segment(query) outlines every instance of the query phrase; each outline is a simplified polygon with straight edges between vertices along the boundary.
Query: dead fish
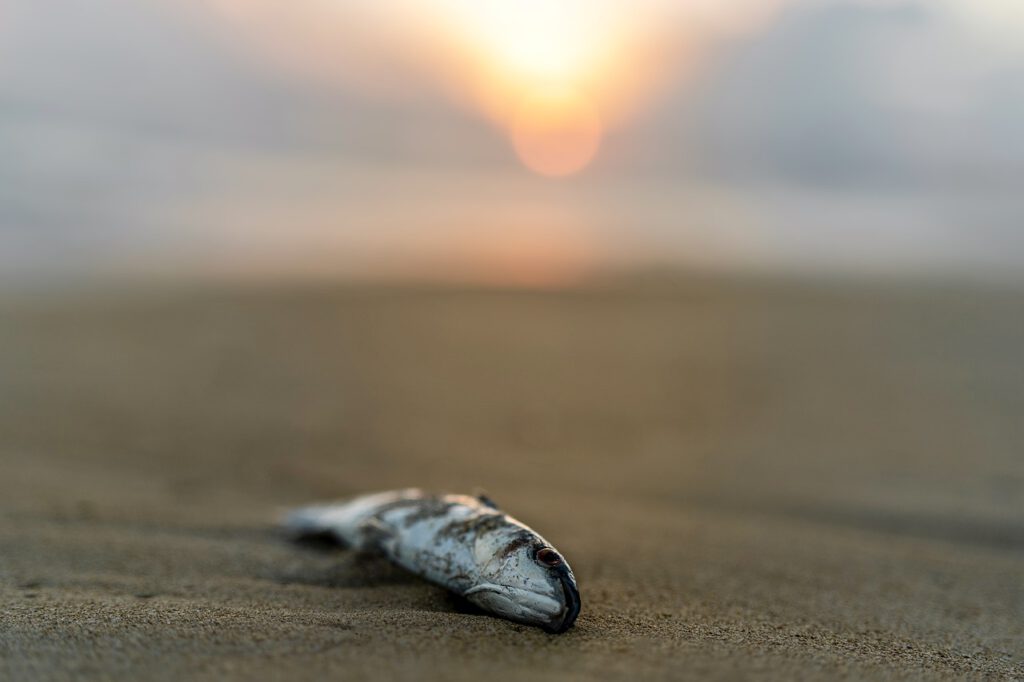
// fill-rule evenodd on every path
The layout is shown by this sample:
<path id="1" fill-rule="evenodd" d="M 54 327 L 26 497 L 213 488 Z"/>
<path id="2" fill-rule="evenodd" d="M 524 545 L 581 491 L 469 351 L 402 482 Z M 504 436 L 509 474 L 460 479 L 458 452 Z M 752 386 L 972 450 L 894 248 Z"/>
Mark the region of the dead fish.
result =
<path id="1" fill-rule="evenodd" d="M 415 488 L 361 496 L 345 502 L 299 509 L 287 516 L 286 526 L 299 537 L 327 537 L 359 551 L 380 552 L 400 566 L 463 597 L 484 610 L 513 621 L 541 627 L 552 633 L 562 633 L 573 625 L 580 610 L 580 598 L 574 574 L 562 555 L 535 531 L 499 510 L 486 496 L 431 495 Z"/>

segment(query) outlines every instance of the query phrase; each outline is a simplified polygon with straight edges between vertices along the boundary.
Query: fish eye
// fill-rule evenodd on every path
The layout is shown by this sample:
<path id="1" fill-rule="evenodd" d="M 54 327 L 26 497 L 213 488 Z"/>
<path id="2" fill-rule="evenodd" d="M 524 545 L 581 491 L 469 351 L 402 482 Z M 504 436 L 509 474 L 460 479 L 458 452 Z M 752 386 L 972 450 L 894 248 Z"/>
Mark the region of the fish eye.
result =
<path id="1" fill-rule="evenodd" d="M 556 567 L 562 564 L 562 560 L 556 551 L 547 547 L 545 547 L 538 550 L 535 555 L 536 562 L 548 567 Z"/>

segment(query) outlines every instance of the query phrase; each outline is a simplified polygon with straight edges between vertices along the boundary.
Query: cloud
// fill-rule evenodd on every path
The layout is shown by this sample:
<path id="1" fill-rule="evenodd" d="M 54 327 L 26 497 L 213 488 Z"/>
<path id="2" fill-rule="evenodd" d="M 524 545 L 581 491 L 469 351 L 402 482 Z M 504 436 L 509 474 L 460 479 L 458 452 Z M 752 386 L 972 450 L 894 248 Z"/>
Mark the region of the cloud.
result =
<path id="1" fill-rule="evenodd" d="M 696 88 L 684 88 L 647 132 L 658 138 L 666 131 L 679 142 L 678 155 L 693 172 L 713 174 L 726 180 L 763 181 L 890 190 L 896 187 L 976 187 L 1010 183 L 1024 172 L 1024 61 L 986 45 L 938 4 L 925 2 L 848 2 L 796 3 L 767 30 L 721 54 L 702 74 Z"/>

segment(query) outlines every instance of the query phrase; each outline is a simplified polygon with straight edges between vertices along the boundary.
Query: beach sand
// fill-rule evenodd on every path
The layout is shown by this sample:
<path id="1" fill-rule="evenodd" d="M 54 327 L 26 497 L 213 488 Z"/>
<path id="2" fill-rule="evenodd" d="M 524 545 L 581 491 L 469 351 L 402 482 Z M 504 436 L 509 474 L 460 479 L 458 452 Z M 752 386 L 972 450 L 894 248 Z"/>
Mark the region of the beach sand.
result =
<path id="1" fill-rule="evenodd" d="M 363 286 L 227 287 L 8 297 L 0 316 L 0 679 L 233 679 L 586 680 L 649 679 L 1024 678 L 1024 294 L 967 287 L 812 285 L 694 278 L 557 292 Z M 292 545 L 275 526 L 280 511 L 294 505 L 407 485 L 460 493 L 483 488 L 508 512 L 539 530 L 567 556 L 579 579 L 584 608 L 574 629 L 557 636 L 478 613 L 446 593 L 375 558 Z"/>

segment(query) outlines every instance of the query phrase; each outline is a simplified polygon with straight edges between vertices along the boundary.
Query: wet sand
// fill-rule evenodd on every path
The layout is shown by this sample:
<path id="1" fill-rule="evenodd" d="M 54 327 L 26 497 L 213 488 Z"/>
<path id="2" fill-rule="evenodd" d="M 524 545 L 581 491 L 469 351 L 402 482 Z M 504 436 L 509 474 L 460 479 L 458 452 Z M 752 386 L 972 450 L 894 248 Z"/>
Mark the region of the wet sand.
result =
<path id="1" fill-rule="evenodd" d="M 878 287 L 688 280 L 558 293 L 351 287 L 225 288 L 8 298 L 0 314 L 0 679 L 619 679 L 1024 678 L 1024 294 L 959 287 Z M 482 615 L 442 591 L 377 559 L 290 545 L 273 523 L 288 505 L 408 485 L 458 492 L 483 488 L 509 512 L 538 529 L 567 555 L 579 578 L 584 608 L 575 628 L 560 637 Z"/>

